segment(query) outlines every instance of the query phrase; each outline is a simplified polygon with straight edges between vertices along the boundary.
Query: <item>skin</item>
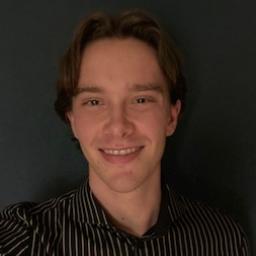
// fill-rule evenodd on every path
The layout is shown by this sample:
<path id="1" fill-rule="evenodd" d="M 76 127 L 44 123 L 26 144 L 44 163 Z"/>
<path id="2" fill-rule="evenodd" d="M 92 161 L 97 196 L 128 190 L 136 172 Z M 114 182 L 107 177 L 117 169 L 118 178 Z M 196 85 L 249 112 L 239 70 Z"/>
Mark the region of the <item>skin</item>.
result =
<path id="1" fill-rule="evenodd" d="M 167 85 L 165 77 L 158 63 L 155 50 L 142 41 L 133 38 L 117 39 L 112 38 L 95 41 L 88 45 L 83 53 L 78 84 L 79 92 L 73 99 L 71 112 L 67 113 L 74 135 L 80 143 L 83 152 L 89 164 L 89 183 L 92 191 L 115 225 L 124 230 L 137 236 L 143 235 L 157 220 L 161 198 L 160 173 L 160 164 L 165 145 L 166 137 L 172 134 L 175 130 L 180 110 L 180 100 L 173 104 L 169 102 Z"/>

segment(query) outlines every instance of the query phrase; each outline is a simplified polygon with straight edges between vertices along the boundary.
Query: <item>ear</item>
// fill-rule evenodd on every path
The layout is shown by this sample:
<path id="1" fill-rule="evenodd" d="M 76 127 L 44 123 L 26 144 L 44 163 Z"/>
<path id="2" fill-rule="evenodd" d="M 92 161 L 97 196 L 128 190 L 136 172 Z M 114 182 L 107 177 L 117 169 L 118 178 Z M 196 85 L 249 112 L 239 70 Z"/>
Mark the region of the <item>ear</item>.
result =
<path id="1" fill-rule="evenodd" d="M 179 100 L 177 100 L 175 104 L 171 104 L 169 107 L 168 114 L 168 122 L 166 128 L 166 136 L 171 136 L 174 132 L 177 126 L 180 112 L 181 108 L 181 101 Z"/>
<path id="2" fill-rule="evenodd" d="M 67 111 L 66 116 L 69 121 L 69 124 L 73 133 L 74 136 L 77 140 L 77 135 L 75 125 L 75 118 L 73 113 L 72 110 L 68 112 Z"/>

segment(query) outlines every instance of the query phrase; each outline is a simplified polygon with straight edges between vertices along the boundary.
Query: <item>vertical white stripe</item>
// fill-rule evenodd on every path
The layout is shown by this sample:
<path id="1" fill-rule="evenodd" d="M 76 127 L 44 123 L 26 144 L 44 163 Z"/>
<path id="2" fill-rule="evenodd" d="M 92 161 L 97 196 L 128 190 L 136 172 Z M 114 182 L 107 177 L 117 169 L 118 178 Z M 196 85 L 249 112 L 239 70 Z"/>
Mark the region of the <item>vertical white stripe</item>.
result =
<path id="1" fill-rule="evenodd" d="M 115 238 L 117 239 L 118 250 L 117 254 L 120 255 L 122 255 L 122 250 L 120 242 L 119 237 Z"/>
<path id="2" fill-rule="evenodd" d="M 111 256 L 117 256 L 114 244 L 113 237 L 110 233 L 111 232 L 107 232 L 107 234 L 111 243 L 111 246 L 113 255 Z"/>
<path id="3" fill-rule="evenodd" d="M 192 216 L 187 214 L 184 216 L 184 220 L 185 226 L 188 230 L 188 228 L 191 230 L 192 234 L 189 234 L 190 243 L 192 252 L 192 256 L 196 256 L 199 255 L 200 245 L 199 247 L 198 240 L 198 232 L 196 232 L 195 227 L 195 223 L 191 220 Z M 202 244 L 202 240 L 199 239 L 201 244 Z M 193 240 L 192 238 L 193 236 Z M 194 253 L 195 251 L 195 255 Z"/>
<path id="4" fill-rule="evenodd" d="M 215 215 L 214 214 L 215 219 L 218 224 L 218 226 L 219 226 L 222 233 L 222 237 L 224 241 L 222 241 L 223 247 L 222 246 L 223 251 L 223 255 L 228 255 L 229 251 L 229 249 L 227 247 L 228 240 L 227 239 L 226 233 L 220 220 L 219 216 Z"/>
<path id="5" fill-rule="evenodd" d="M 150 255 L 148 249 L 148 241 L 144 241 L 144 245 L 145 255 L 148 256 Z"/>
<path id="6" fill-rule="evenodd" d="M 164 249 L 164 255 L 162 251 L 161 253 L 160 241 L 158 241 L 162 238 L 156 238 L 157 246 L 157 254 L 162 256 L 163 254 L 163 256 L 167 254 L 166 253 Z"/>
<path id="7" fill-rule="evenodd" d="M 157 255 L 155 251 L 155 249 L 154 245 L 153 240 L 150 240 L 151 248 L 152 255 L 155 255 L 153 256 Z"/>
<path id="8" fill-rule="evenodd" d="M 97 227 L 96 232 L 97 240 L 95 240 L 95 243 L 99 242 L 99 246 L 97 245 L 95 246 L 98 246 L 99 250 L 101 255 L 99 256 L 104 256 L 104 251 L 102 250 L 104 250 L 102 242 L 103 237 L 102 239 L 101 234 L 98 228 Z"/>
<path id="9" fill-rule="evenodd" d="M 63 229 L 62 233 L 63 231 L 62 246 L 62 252 L 65 256 L 65 245 L 67 240 L 66 235 L 66 228 L 67 230 L 66 223 L 66 218 L 67 218 L 65 213 L 66 207 L 65 201 L 63 204 L 63 208 L 64 212 L 63 210 L 62 223 L 62 228 L 63 226 L 62 231 Z"/>

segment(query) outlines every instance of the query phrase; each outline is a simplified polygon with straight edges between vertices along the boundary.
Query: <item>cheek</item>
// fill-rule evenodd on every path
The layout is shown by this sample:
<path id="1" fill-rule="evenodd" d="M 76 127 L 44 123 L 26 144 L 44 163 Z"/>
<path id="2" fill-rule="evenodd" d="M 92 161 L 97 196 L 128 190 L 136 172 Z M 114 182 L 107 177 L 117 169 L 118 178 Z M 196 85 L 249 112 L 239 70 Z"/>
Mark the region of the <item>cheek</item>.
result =
<path id="1" fill-rule="evenodd" d="M 82 115 L 77 115 L 75 118 L 74 124 L 74 128 L 76 135 L 77 139 L 82 143 L 85 141 L 88 141 L 88 139 L 93 137 L 93 135 L 96 131 L 96 127 L 94 123 L 91 119 L 86 118 Z"/>
<path id="2" fill-rule="evenodd" d="M 165 116 L 160 112 L 159 112 L 155 114 L 153 113 L 150 115 L 145 115 L 142 117 L 141 118 L 138 123 L 138 127 L 140 127 L 140 131 L 144 134 L 149 136 L 150 137 L 154 138 L 154 140 L 161 140 L 165 139 L 166 135 L 167 123 L 168 122 L 166 116 Z"/>

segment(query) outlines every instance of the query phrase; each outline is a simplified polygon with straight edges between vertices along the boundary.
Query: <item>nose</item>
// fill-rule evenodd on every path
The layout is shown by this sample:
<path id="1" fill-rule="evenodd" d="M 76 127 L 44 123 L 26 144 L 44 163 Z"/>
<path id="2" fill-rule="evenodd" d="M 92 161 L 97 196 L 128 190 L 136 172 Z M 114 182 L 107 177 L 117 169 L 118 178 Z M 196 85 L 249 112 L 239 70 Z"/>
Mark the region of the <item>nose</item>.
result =
<path id="1" fill-rule="evenodd" d="M 117 138 L 125 138 L 132 134 L 134 130 L 134 125 L 132 121 L 128 116 L 127 112 L 124 106 L 118 106 L 112 107 L 110 111 L 109 112 L 109 116 L 106 123 L 104 128 L 105 132 L 105 133 Z"/>

